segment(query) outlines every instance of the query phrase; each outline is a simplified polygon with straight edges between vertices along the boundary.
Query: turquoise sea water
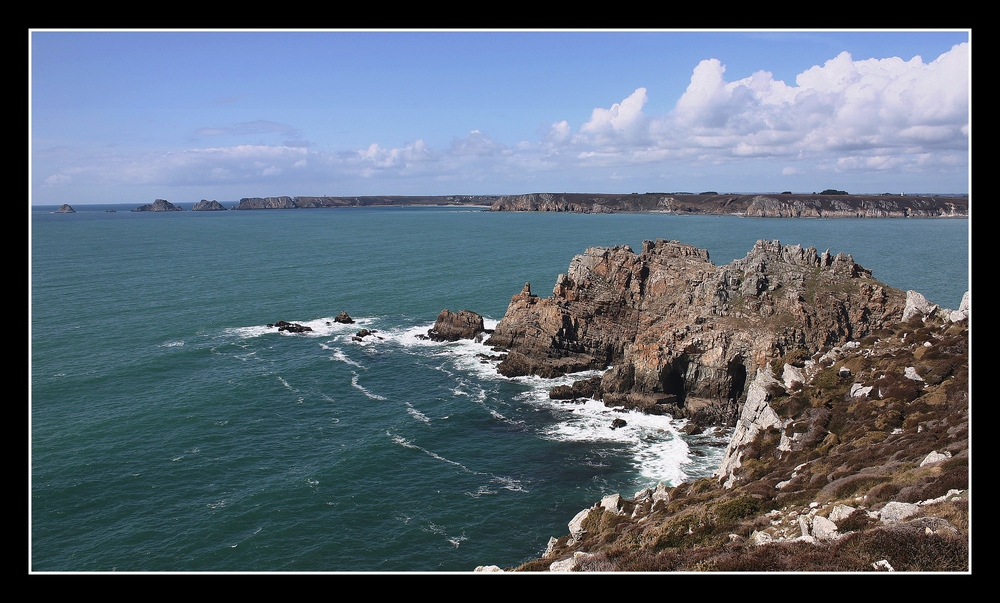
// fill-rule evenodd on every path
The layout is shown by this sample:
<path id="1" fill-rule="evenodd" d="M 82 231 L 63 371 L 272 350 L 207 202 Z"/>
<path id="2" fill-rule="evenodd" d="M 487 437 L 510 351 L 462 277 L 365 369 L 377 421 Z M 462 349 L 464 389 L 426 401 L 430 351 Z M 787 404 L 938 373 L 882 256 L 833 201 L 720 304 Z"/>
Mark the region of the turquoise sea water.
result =
<path id="1" fill-rule="evenodd" d="M 708 249 L 716 265 L 743 256 L 760 237 L 847 253 L 890 286 L 917 290 L 944 307 L 957 308 L 968 283 L 968 220 L 796 220 L 630 214 L 596 215 L 485 212 L 472 208 L 380 208 L 211 212 L 131 213 L 131 206 L 77 206 L 77 214 L 53 214 L 54 206 L 31 209 L 31 563 L 33 571 L 470 571 L 478 565 L 512 566 L 540 554 L 550 536 L 561 536 L 575 513 L 613 491 L 629 496 L 643 487 L 711 475 L 725 438 L 681 436 L 670 419 L 627 414 L 627 428 L 609 429 L 616 413 L 595 402 L 582 405 L 549 402 L 546 392 L 555 382 L 533 378 L 505 379 L 478 356 L 491 350 L 473 342 L 442 344 L 420 339 L 443 308 L 475 310 L 495 324 L 527 280 L 544 297 L 575 255 L 590 246 L 628 244 L 639 250 L 643 239 L 675 239 Z M 282 319 L 313 326 L 309 334 L 281 334 L 265 326 Z M 351 341 L 359 328 L 375 329 L 377 337 Z M 352 326 L 332 322 L 342 310 L 358 321 Z"/>

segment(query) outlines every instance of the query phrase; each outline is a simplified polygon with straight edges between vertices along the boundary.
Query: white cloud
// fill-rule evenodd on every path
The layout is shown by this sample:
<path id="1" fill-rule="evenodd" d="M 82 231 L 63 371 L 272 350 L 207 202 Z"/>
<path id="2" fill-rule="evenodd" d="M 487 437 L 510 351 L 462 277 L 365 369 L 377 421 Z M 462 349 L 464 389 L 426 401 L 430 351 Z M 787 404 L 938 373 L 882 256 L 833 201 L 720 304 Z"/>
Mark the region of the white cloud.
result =
<path id="1" fill-rule="evenodd" d="M 846 52 L 800 73 L 790 85 L 762 69 L 742 79 L 727 81 L 725 65 L 716 59 L 705 59 L 693 68 L 688 86 L 669 113 L 647 116 L 648 89 L 640 86 L 621 101 L 593 109 L 589 119 L 575 130 L 568 120 L 555 120 L 537 132 L 538 139 L 506 145 L 477 129 L 453 139 L 449 147 L 434 150 L 422 139 L 394 147 L 374 142 L 365 148 L 326 152 L 301 142 L 301 132 L 289 125 L 262 120 L 197 130 L 198 136 L 238 136 L 276 133 L 293 140 L 282 144 L 222 145 L 165 153 L 129 155 L 122 149 L 71 152 L 63 148 L 35 152 L 35 172 L 39 188 L 130 185 L 168 186 L 177 185 L 253 184 L 246 194 L 257 194 L 261 186 L 281 191 L 354 178 L 427 178 L 460 182 L 495 180 L 512 182 L 544 172 L 595 179 L 631 173 L 629 165 L 651 173 L 703 174 L 715 169 L 710 166 L 773 160 L 770 173 L 796 177 L 818 171 L 846 173 L 959 173 L 967 163 L 969 137 L 970 45 L 961 43 L 927 64 L 920 57 L 855 60 Z"/>
<path id="2" fill-rule="evenodd" d="M 648 138 L 648 119 L 641 110 L 647 101 L 646 88 L 638 88 L 620 103 L 613 104 L 610 109 L 596 108 L 592 111 L 591 119 L 580 128 L 578 142 L 600 146 L 637 145 L 646 142 Z"/>

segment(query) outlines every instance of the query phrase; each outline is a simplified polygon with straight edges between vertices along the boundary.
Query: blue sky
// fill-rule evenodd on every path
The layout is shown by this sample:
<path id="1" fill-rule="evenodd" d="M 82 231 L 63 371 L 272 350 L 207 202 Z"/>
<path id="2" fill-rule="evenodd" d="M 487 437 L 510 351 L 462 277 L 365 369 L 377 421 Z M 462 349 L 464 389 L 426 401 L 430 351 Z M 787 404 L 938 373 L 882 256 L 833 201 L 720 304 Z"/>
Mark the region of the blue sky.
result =
<path id="1" fill-rule="evenodd" d="M 832 188 L 861 193 L 898 192 L 969 192 L 971 35 L 969 30 L 902 31 L 92 31 L 30 30 L 30 190 L 33 204 L 148 203 L 157 198 L 188 204 L 205 198 L 231 202 L 249 196 L 517 194 L 532 192 L 809 192 Z"/>

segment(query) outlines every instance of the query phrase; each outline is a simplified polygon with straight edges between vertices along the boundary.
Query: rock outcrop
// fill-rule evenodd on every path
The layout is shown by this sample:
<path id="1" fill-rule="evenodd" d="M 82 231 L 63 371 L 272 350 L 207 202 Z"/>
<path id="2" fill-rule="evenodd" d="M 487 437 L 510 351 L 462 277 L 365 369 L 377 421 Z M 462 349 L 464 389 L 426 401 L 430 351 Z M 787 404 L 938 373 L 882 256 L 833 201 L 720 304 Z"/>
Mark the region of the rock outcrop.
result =
<path id="1" fill-rule="evenodd" d="M 157 199 L 151 204 L 142 205 L 130 211 L 135 212 L 154 212 L 177 211 L 183 211 L 183 208 L 175 205 L 164 199 Z"/>
<path id="2" fill-rule="evenodd" d="M 428 332 L 428 338 L 435 341 L 456 341 L 462 339 L 475 339 L 485 333 L 484 320 L 482 316 L 469 310 L 461 310 L 456 313 L 444 308 L 439 314 L 434 325 Z"/>
<path id="3" fill-rule="evenodd" d="M 513 297 L 506 312 L 487 344 L 507 353 L 497 368 L 505 376 L 533 375 L 553 377 L 579 371 L 611 368 L 602 377 L 598 395 L 606 404 L 693 419 L 700 424 L 734 424 L 749 387 L 758 370 L 794 350 L 810 353 L 860 338 L 901 319 L 906 295 L 873 279 L 872 274 L 847 255 L 760 240 L 744 258 L 721 267 L 710 262 L 708 251 L 673 241 L 645 241 L 639 254 L 628 247 L 592 248 L 572 259 L 567 273 L 558 276 L 552 296 L 544 299 L 532 294 L 529 286 Z"/>
<path id="4" fill-rule="evenodd" d="M 203 199 L 192 207 L 192 211 L 224 211 L 228 209 L 216 200 L 210 201 Z"/>
<path id="5" fill-rule="evenodd" d="M 76 213 L 74 209 L 68 204 L 63 204 L 53 213 Z"/>

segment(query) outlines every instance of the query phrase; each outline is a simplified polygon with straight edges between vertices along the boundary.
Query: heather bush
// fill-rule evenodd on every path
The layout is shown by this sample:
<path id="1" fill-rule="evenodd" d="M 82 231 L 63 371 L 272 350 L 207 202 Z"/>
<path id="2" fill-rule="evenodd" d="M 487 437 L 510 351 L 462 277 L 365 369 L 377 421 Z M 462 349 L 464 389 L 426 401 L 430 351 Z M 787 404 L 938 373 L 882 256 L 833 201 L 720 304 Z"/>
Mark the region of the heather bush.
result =
<path id="1" fill-rule="evenodd" d="M 714 513 L 720 522 L 731 523 L 750 516 L 758 512 L 761 506 L 760 500 L 751 496 L 745 495 L 740 495 L 720 503 L 713 508 Z"/>

